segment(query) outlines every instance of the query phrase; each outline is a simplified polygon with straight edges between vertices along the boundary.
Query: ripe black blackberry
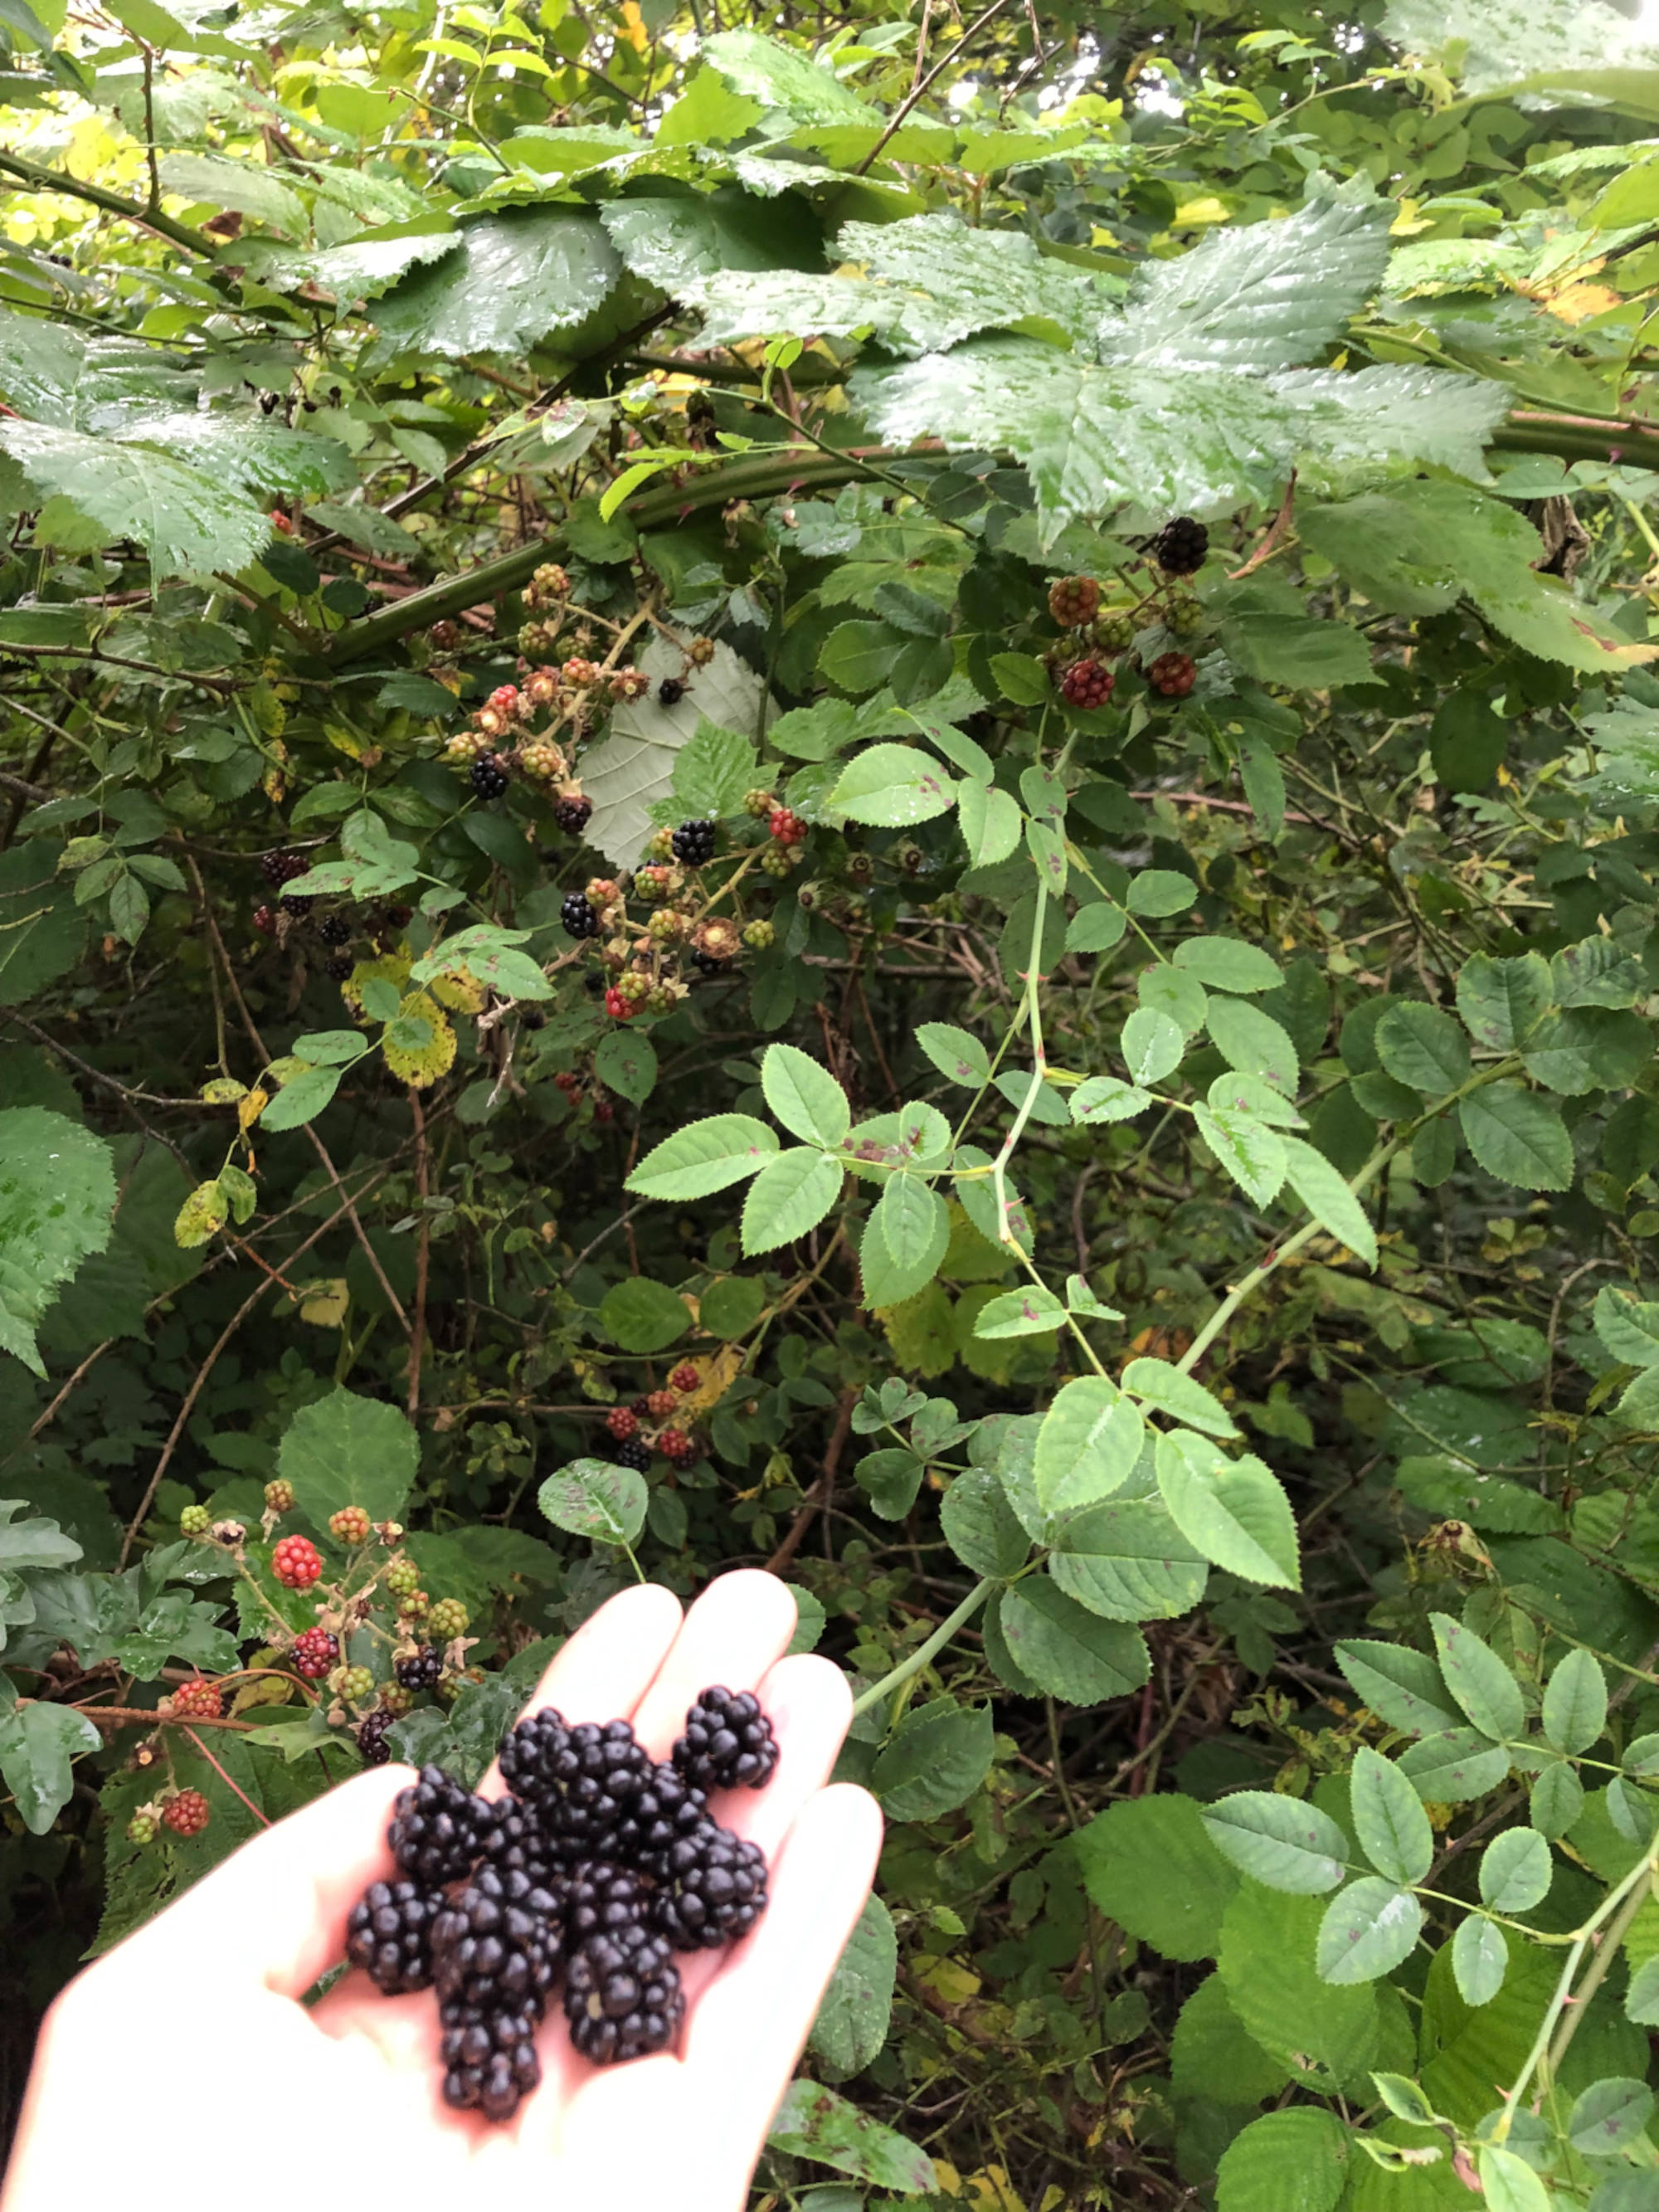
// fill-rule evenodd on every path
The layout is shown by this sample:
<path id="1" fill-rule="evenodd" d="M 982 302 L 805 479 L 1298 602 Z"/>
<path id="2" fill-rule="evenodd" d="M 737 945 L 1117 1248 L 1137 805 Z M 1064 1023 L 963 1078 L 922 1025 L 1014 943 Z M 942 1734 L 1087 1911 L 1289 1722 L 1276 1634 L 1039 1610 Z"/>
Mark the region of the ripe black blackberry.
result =
<path id="1" fill-rule="evenodd" d="M 637 1923 L 589 1936 L 573 1953 L 567 1966 L 564 2007 L 573 2043 L 580 2053 L 601 2065 L 624 2061 L 667 2048 L 676 2039 L 684 2011 L 684 1994 L 667 1942 Z"/>
<path id="2" fill-rule="evenodd" d="M 592 813 L 592 801 L 584 796 L 562 799 L 556 803 L 554 811 L 555 819 L 559 828 L 570 834 L 578 834 L 585 829 Z"/>
<path id="3" fill-rule="evenodd" d="M 597 936 L 600 927 L 598 914 L 583 892 L 573 891 L 565 896 L 561 907 L 561 924 L 565 932 L 574 939 L 580 940 Z"/>
<path id="4" fill-rule="evenodd" d="M 349 1915 L 345 1950 L 349 1962 L 365 1970 L 382 1993 L 390 1996 L 428 1987 L 433 1978 L 431 1942 L 434 1925 L 445 1903 L 441 1893 L 430 1884 L 408 1880 L 372 1883 Z"/>
<path id="5" fill-rule="evenodd" d="M 771 1726 L 752 1692 L 732 1692 L 720 1685 L 704 1689 L 686 1715 L 685 1731 L 672 1749 L 672 1765 L 689 1784 L 705 1791 L 744 1786 L 757 1789 L 768 1783 L 777 1763 L 778 1747 Z"/>
<path id="6" fill-rule="evenodd" d="M 503 1741 L 500 1756 L 502 1774 L 512 1791 L 538 1814 L 546 1851 L 570 1863 L 573 1845 L 582 1858 L 604 1856 L 605 1842 L 652 1778 L 653 1765 L 627 1721 L 568 1725 L 557 1712 L 547 1711 L 520 1723 Z"/>
<path id="7" fill-rule="evenodd" d="M 564 1942 L 568 1954 L 596 1933 L 612 1933 L 645 1922 L 651 1894 L 643 1879 L 629 1867 L 605 1859 L 591 1859 L 560 1884 Z"/>
<path id="8" fill-rule="evenodd" d="M 651 1904 L 651 1926 L 678 1951 L 716 1947 L 745 1936 L 759 1919 L 768 1902 L 766 1860 L 758 1845 L 733 1835 L 707 1817 L 696 1830 L 672 1846 L 660 1861 L 660 1885 Z"/>
<path id="9" fill-rule="evenodd" d="M 658 687 L 658 699 L 664 707 L 672 707 L 684 697 L 687 687 L 684 678 L 669 676 L 662 679 Z"/>
<path id="10" fill-rule="evenodd" d="M 260 869 L 266 883 L 274 890 L 307 871 L 311 864 L 305 855 L 297 852 L 279 850 L 267 853 L 260 857 Z"/>
<path id="11" fill-rule="evenodd" d="M 472 1794 L 436 1765 L 422 1766 L 417 1784 L 402 1790 L 396 1799 L 387 1840 L 404 1873 L 430 1886 L 441 1886 L 467 1875 L 485 1850 L 495 1818 L 494 1807 Z"/>
<path id="12" fill-rule="evenodd" d="M 479 2109 L 493 2122 L 510 2119 L 522 2099 L 538 2086 L 542 2075 L 534 2040 L 541 2008 L 491 2012 L 453 1999 L 439 2008 L 443 2027 L 439 2052 L 445 2069 L 441 2092 L 447 2102 L 458 2109 Z"/>
<path id="13" fill-rule="evenodd" d="M 442 1667 L 441 1656 L 435 1646 L 424 1645 L 413 1654 L 395 1662 L 394 1670 L 397 1681 L 404 1687 L 412 1690 L 433 1689 L 436 1687 L 441 1677 Z"/>
<path id="14" fill-rule="evenodd" d="M 280 899 L 279 904 L 283 911 L 293 916 L 300 916 L 308 912 L 314 902 L 313 896 L 288 893 Z"/>
<path id="15" fill-rule="evenodd" d="M 353 972 L 356 963 L 348 956 L 337 956 L 331 958 L 325 963 L 325 972 L 330 980 L 339 982 L 348 980 Z"/>
<path id="16" fill-rule="evenodd" d="M 674 857 L 687 866 L 701 867 L 714 857 L 718 827 L 713 820 L 697 818 L 688 821 L 673 831 L 671 844 Z"/>
<path id="17" fill-rule="evenodd" d="M 356 1740 L 365 1766 L 372 1767 L 388 1762 L 392 1754 L 386 1739 L 387 1733 L 396 1717 L 384 1709 L 378 1709 L 368 1715 L 357 1728 Z"/>
<path id="18" fill-rule="evenodd" d="M 1166 574 L 1184 575 L 1194 573 L 1203 565 L 1210 545 L 1206 526 L 1188 515 L 1173 518 L 1153 538 L 1149 549 L 1155 562 Z"/>
<path id="19" fill-rule="evenodd" d="M 343 915 L 336 914 L 322 917 L 318 925 L 318 934 L 324 943 L 336 946 L 343 945 L 349 941 L 354 933 L 350 920 Z"/>
<path id="20" fill-rule="evenodd" d="M 556 1904 L 552 1895 L 519 1874 L 507 1874 L 485 1865 L 453 1901 L 443 1901 L 431 1927 L 430 1947 L 432 1976 L 440 2000 L 475 2008 L 481 2015 L 532 2010 L 539 2016 L 560 1964 L 561 1937 Z"/>
<path id="21" fill-rule="evenodd" d="M 700 950 L 694 950 L 690 956 L 692 963 L 702 974 L 713 976 L 728 973 L 732 963 L 727 960 L 720 959 Z"/>
<path id="22" fill-rule="evenodd" d="M 483 754 L 475 760 L 469 771 L 470 781 L 473 790 L 481 799 L 492 800 L 501 796 L 507 788 L 510 779 L 498 756 L 492 754 Z"/>
<path id="23" fill-rule="evenodd" d="M 672 1765 L 664 1762 L 655 1766 L 648 1780 L 615 1831 L 608 1847 L 614 1859 L 654 1875 L 673 1844 L 697 1830 L 708 1813 L 705 1792 L 687 1781 Z"/>

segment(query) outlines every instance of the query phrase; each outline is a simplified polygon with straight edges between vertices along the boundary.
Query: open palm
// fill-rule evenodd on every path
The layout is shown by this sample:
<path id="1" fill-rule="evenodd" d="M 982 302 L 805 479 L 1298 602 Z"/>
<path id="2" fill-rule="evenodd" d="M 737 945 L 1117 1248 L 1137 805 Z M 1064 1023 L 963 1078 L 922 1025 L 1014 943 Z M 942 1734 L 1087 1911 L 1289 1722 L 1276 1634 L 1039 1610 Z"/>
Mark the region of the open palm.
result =
<path id="1" fill-rule="evenodd" d="M 180 2164 L 133 2154 L 169 2117 L 202 2179 L 235 2173 L 239 2212 L 291 2211 L 301 2177 L 326 2178 L 352 2197 L 370 2177 L 378 2198 L 471 2205 L 492 2185 L 506 2203 L 546 2200 L 729 2211 L 741 2203 L 769 2124 L 874 1871 L 880 1814 L 863 1790 L 825 1783 L 848 1723 L 850 1697 L 838 1669 L 814 1656 L 781 1657 L 794 1629 L 793 1601 L 773 1577 L 744 1571 L 717 1580 L 684 1617 L 672 1594 L 647 1585 L 605 1606 L 560 1652 L 527 1710 L 553 1704 L 571 1721 L 629 1717 L 653 1757 L 665 1757 L 696 1694 L 712 1682 L 757 1689 L 780 1740 L 780 1765 L 765 1790 L 727 1796 L 718 1808 L 725 1822 L 762 1844 L 771 1868 L 771 1905 L 756 1929 L 738 1945 L 680 1960 L 689 2009 L 678 2050 L 601 2070 L 574 2053 L 556 2008 L 539 2033 L 544 2081 L 504 2128 L 441 2102 L 436 2008 L 430 1991 L 388 2000 L 353 1972 L 311 2008 L 298 2000 L 341 1952 L 345 1915 L 364 1886 L 393 1872 L 384 1836 L 392 1799 L 411 1771 L 393 1766 L 360 1776 L 258 1838 L 70 1987 L 48 2015 L 4 2197 L 4 2212 L 82 2201 L 176 2209 L 190 2194 Z M 248 2130 L 270 2128 L 269 2158 L 247 2157 Z"/>

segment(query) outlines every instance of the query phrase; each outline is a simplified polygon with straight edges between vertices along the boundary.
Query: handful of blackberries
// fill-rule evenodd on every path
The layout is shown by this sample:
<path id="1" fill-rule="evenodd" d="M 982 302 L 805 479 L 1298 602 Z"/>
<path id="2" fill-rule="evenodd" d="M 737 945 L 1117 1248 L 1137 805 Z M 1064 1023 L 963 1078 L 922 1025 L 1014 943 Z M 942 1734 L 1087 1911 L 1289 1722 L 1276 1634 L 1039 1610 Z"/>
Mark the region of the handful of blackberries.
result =
<path id="1" fill-rule="evenodd" d="M 779 1755 L 771 1726 L 753 1693 L 714 1686 L 700 1693 L 668 1762 L 653 1762 L 626 1720 L 572 1725 L 550 1708 L 524 1719 L 502 1741 L 499 1762 L 510 1794 L 492 1802 L 470 1792 L 435 1765 L 398 1796 L 388 1837 L 402 1879 L 372 1884 L 348 1917 L 346 1954 L 388 1996 L 434 1986 L 439 2002 L 445 2099 L 504 2122 L 541 2078 L 534 2038 L 550 1996 L 562 1980 L 564 2009 L 575 2049 L 600 2064 L 636 2057 L 671 2045 L 684 2018 L 684 1997 L 673 1953 L 718 1947 L 747 1934 L 766 1907 L 766 1861 L 759 1847 L 725 1830 L 707 1810 L 709 1791 L 767 1783 Z"/>

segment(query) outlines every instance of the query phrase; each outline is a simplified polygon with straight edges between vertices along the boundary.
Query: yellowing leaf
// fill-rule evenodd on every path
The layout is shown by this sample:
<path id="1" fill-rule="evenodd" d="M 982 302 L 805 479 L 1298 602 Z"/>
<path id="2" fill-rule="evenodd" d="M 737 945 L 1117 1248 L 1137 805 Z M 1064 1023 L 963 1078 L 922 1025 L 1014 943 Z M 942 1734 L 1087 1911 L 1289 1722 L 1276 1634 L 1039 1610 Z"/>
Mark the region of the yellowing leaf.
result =
<path id="1" fill-rule="evenodd" d="M 402 1000 L 397 1020 L 386 1030 L 382 1048 L 386 1066 L 398 1078 L 416 1090 L 428 1086 L 449 1070 L 454 1060 L 457 1046 L 454 1030 L 434 998 L 426 992 L 415 992 Z"/>
<path id="2" fill-rule="evenodd" d="M 269 1101 L 269 1093 L 261 1087 L 246 1093 L 238 1103 L 238 1121 L 240 1127 L 246 1130 L 257 1121 Z"/>
<path id="3" fill-rule="evenodd" d="M 216 1180 L 199 1185 L 183 1203 L 173 1224 L 174 1241 L 179 1248 L 188 1249 L 204 1244 L 224 1225 L 228 1215 L 228 1201 Z"/>
<path id="4" fill-rule="evenodd" d="M 428 985 L 430 994 L 442 1006 L 454 1012 L 476 1013 L 483 1010 L 488 994 L 483 987 L 463 964 L 434 978 Z"/>
<path id="5" fill-rule="evenodd" d="M 345 1277 L 322 1279 L 308 1287 L 300 1304 L 300 1318 L 311 1324 L 326 1328 L 338 1328 L 343 1321 L 349 1302 L 349 1291 Z"/>
<path id="6" fill-rule="evenodd" d="M 1582 281 L 1568 284 L 1552 295 L 1543 297 L 1540 302 L 1553 316 L 1572 326 L 1623 306 L 1622 297 L 1608 287 Z"/>
<path id="7" fill-rule="evenodd" d="M 247 1096 L 247 1086 L 235 1079 L 222 1077 L 212 1079 L 202 1086 L 199 1095 L 204 1102 L 215 1104 L 234 1103 Z"/>
<path id="8" fill-rule="evenodd" d="M 741 1347 L 734 1344 L 723 1346 L 717 1353 L 685 1363 L 698 1368 L 700 1380 L 696 1389 L 683 1400 L 684 1411 L 692 1414 L 712 1409 L 743 1369 L 744 1358 Z"/>
<path id="9" fill-rule="evenodd" d="M 414 959 L 406 945 L 401 944 L 392 952 L 357 964 L 350 975 L 340 987 L 342 997 L 355 1012 L 362 1012 L 362 989 L 365 984 L 376 978 L 386 981 L 402 994 L 406 986 Z"/>

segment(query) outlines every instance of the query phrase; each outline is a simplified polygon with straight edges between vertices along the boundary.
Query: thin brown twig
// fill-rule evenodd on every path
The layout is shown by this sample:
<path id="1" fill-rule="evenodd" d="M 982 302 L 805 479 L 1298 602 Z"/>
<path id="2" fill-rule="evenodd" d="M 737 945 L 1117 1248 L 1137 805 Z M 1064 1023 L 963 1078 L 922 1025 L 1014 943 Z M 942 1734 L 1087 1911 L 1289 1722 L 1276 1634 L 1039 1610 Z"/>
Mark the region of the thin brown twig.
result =
<path id="1" fill-rule="evenodd" d="M 1273 556 L 1289 527 L 1293 512 L 1297 479 L 1296 471 L 1291 470 L 1284 498 L 1273 521 L 1259 545 L 1241 567 L 1229 573 L 1230 580 L 1237 580 L 1248 576 Z"/>
<path id="2" fill-rule="evenodd" d="M 957 42 L 900 102 L 871 152 L 854 167 L 854 175 L 865 174 L 932 85 L 951 64 L 962 58 L 972 37 L 1007 5 L 1012 0 L 991 0 L 991 3 L 967 27 Z"/>
<path id="3" fill-rule="evenodd" d="M 191 1727 L 185 1727 L 183 1732 L 190 1740 L 198 1753 L 248 1809 L 263 1826 L 269 1827 L 272 1825 L 269 1818 L 246 1795 L 222 1767 Z"/>
<path id="4" fill-rule="evenodd" d="M 793 1559 L 815 1514 L 828 1504 L 834 1492 L 837 1469 L 850 1431 L 852 1414 L 860 1395 L 859 1389 L 850 1387 L 842 1392 L 837 1407 L 836 1419 L 821 1467 L 820 1474 L 796 1511 L 790 1526 L 766 1563 L 766 1571 L 779 1574 Z"/>

